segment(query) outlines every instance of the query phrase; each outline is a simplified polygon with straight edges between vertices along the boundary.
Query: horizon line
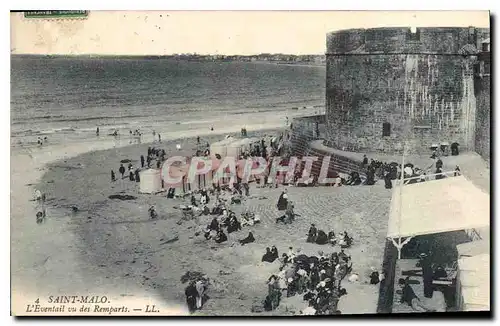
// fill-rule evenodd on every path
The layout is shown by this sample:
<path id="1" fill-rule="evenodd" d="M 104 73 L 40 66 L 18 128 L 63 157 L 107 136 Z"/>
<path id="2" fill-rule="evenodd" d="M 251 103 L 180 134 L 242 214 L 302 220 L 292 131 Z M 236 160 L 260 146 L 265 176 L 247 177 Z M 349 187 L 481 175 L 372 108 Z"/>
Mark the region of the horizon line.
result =
<path id="1" fill-rule="evenodd" d="M 238 56 L 242 57 L 259 56 L 273 56 L 277 55 L 292 56 L 325 56 L 327 52 L 323 53 L 294 54 L 288 53 L 264 53 L 248 54 L 229 54 L 211 53 L 207 54 L 193 53 L 184 53 L 162 54 L 96 54 L 92 53 L 84 54 L 57 54 L 25 53 L 11 53 L 10 56 L 63 56 L 74 57 L 85 56 L 108 57 L 148 57 L 161 57 L 184 56 Z"/>

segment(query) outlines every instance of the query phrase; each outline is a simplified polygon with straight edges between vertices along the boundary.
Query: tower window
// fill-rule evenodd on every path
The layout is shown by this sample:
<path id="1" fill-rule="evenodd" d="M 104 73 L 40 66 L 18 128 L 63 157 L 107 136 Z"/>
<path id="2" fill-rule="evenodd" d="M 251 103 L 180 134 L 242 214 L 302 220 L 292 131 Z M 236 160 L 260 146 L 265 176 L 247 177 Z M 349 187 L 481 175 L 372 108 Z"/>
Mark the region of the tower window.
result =
<path id="1" fill-rule="evenodd" d="M 384 122 L 382 128 L 383 126 L 382 135 L 383 137 L 387 137 L 390 136 L 391 132 L 391 124 L 386 122 Z"/>
<path id="2" fill-rule="evenodd" d="M 485 52 L 490 52 L 490 44 L 485 42 L 486 43 L 482 43 L 482 51 Z"/>

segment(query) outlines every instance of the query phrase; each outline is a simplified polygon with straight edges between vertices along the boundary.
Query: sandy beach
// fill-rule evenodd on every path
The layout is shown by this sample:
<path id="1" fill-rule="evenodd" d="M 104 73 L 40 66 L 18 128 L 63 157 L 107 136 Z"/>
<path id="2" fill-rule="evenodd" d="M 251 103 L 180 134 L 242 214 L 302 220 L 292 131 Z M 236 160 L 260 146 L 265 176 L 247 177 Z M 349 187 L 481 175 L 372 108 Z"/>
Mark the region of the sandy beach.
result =
<path id="1" fill-rule="evenodd" d="M 281 254 L 291 246 L 308 255 L 317 255 L 319 250 L 329 253 L 341 248 L 306 243 L 305 238 L 311 222 L 326 231 L 333 229 L 337 234 L 345 230 L 355 237 L 356 244 L 347 252 L 352 256 L 355 272 L 360 275 L 361 282 L 343 284 L 349 294 L 340 300 L 339 309 L 344 313 L 375 313 L 379 286 L 365 284 L 371 267 L 381 268 L 390 193 L 380 184 L 372 187 L 316 188 L 290 188 L 289 193 L 296 203 L 297 211 L 301 216 L 292 226 L 276 225 L 275 220 L 278 215 L 275 205 L 281 189 L 257 189 L 252 185 L 250 198 L 231 208 L 239 215 L 244 210 L 251 210 L 260 216 L 262 223 L 231 234 L 227 243 L 219 245 L 194 234 L 200 225 L 205 226 L 212 217 L 203 217 L 197 225 L 193 220 L 177 224 L 181 217 L 180 212 L 172 208 L 182 200 L 166 199 L 165 194 L 153 195 L 138 195 L 139 184 L 125 179 L 110 183 L 109 171 L 118 169 L 120 160 L 128 158 L 135 164 L 150 144 L 146 143 L 91 152 L 71 158 L 67 158 L 79 154 L 77 149 L 59 156 L 45 153 L 45 163 L 60 159 L 41 170 L 36 169 L 43 164 L 40 159 L 32 161 L 30 178 L 21 183 L 19 178 L 13 178 L 27 201 L 32 195 L 32 187 L 27 187 L 25 182 L 35 179 L 45 172 L 38 188 L 47 194 L 48 212 L 47 224 L 35 225 L 33 206 L 13 214 L 13 216 L 25 216 L 23 220 L 13 221 L 13 271 L 15 293 L 26 294 L 21 285 L 39 291 L 31 297 L 61 293 L 116 294 L 112 302 L 150 302 L 161 308 L 161 314 L 184 313 L 184 286 L 179 279 L 187 270 L 205 272 L 211 278 L 210 299 L 196 315 L 232 315 L 251 314 L 252 306 L 261 304 L 267 293 L 266 282 L 270 275 L 278 272 L 278 263 L 270 264 L 259 262 L 266 248 L 275 244 Z M 306 307 L 306 303 L 298 296 L 283 299 L 277 310 L 263 314 L 283 315 L 293 314 Z M 180 143 L 184 149 L 195 148 L 195 139 L 184 139 L 156 144 L 170 153 L 175 152 L 175 144 Z M 155 204 L 160 216 L 159 221 L 151 221 L 146 214 L 150 204 Z M 138 198 L 131 201 L 109 200 L 108 196 L 113 194 L 130 194 Z M 235 244 L 249 233 L 253 232 L 257 242 L 246 246 Z M 203 142 L 222 138 L 219 134 L 210 138 L 202 137 Z M 28 255 L 23 253 L 29 249 L 22 244 L 37 248 Z M 167 244 L 163 242 L 178 236 L 178 241 Z M 70 209 L 76 205 L 80 211 L 73 215 Z M 51 234 L 60 234 L 56 242 Z M 21 302 L 20 298 L 15 298 L 14 302 Z M 13 160 L 22 159 L 16 155 Z"/>
<path id="2" fill-rule="evenodd" d="M 13 148 L 11 156 L 11 276 L 12 300 L 11 311 L 16 315 L 26 313 L 26 304 L 32 304 L 38 298 L 40 302 L 47 301 L 49 296 L 66 295 L 105 295 L 116 304 L 141 307 L 149 303 L 161 307 L 163 312 L 169 314 L 185 313 L 184 307 L 165 303 L 161 300 L 155 299 L 156 293 L 148 291 L 126 278 L 121 279 L 102 272 L 102 268 L 87 261 L 81 257 L 92 253 L 86 249 L 86 244 L 79 235 L 79 223 L 69 217 L 68 211 L 56 209 L 48 202 L 47 209 L 48 217 L 44 225 L 37 225 L 34 220 L 37 207 L 33 199 L 33 193 L 45 172 L 50 172 L 49 164 L 57 161 L 61 165 L 68 159 L 82 154 L 127 146 L 136 147 L 127 136 L 117 140 L 111 137 L 101 137 L 97 139 L 72 142 L 33 148 Z M 221 138 L 225 134 L 237 132 L 241 127 L 241 123 L 229 123 L 221 121 L 213 124 L 214 132 L 205 126 L 207 130 L 196 130 L 197 136 L 210 135 L 215 138 Z M 165 133 L 161 136 L 165 141 L 193 136 L 194 132 L 190 127 Z M 58 181 L 66 180 L 63 185 L 57 181 L 56 188 L 64 192 L 70 183 L 63 174 L 58 177 Z M 253 124 L 254 128 L 275 128 L 280 125 L 275 122 L 266 124 Z M 144 135 L 143 146 L 149 141 L 153 141 L 152 135 Z M 79 181 L 72 186 L 84 187 Z M 109 179 L 109 172 L 106 168 L 106 183 Z M 53 194 L 48 194 L 48 199 L 54 199 Z M 72 198 L 73 194 L 68 193 L 67 198 Z"/>

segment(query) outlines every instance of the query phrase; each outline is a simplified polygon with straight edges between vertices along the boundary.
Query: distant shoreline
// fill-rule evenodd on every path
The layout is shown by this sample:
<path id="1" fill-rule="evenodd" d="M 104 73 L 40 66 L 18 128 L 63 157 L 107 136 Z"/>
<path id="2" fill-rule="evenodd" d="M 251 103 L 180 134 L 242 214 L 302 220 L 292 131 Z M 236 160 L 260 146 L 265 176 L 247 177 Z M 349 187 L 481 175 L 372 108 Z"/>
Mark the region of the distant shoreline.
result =
<path id="1" fill-rule="evenodd" d="M 211 55 L 189 56 L 161 55 L 94 55 L 90 54 L 80 55 L 62 55 L 56 54 L 52 55 L 38 54 L 11 54 L 11 57 L 37 59 L 35 58 L 54 59 L 62 58 L 73 59 L 131 59 L 135 60 L 139 59 L 148 60 L 171 60 L 189 62 L 237 62 L 260 63 L 301 66 L 326 66 L 326 63 L 320 63 L 308 61 L 294 61 L 274 59 L 272 54 L 268 58 L 270 59 L 258 59 L 253 55 L 244 55 L 226 56 L 226 58 L 211 58 Z M 322 57 L 325 55 L 306 55 L 302 56 L 298 55 L 284 55 L 284 56 L 293 58 L 308 57 Z"/>

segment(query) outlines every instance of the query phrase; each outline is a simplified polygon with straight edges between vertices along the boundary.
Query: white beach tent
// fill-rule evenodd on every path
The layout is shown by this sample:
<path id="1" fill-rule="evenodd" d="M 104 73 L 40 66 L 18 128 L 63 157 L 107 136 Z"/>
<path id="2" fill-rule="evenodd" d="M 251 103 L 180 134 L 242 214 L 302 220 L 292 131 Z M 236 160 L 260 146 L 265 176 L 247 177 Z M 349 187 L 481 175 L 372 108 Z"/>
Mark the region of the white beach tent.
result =
<path id="1" fill-rule="evenodd" d="M 210 147 L 210 151 L 212 155 L 218 154 L 222 157 L 225 157 L 227 152 L 227 145 L 237 140 L 239 140 L 233 137 L 229 137 L 227 138 L 222 140 L 211 144 Z"/>
<path id="2" fill-rule="evenodd" d="M 458 260 L 457 291 L 457 308 L 461 311 L 490 311 L 490 253 L 485 253 L 471 257 L 463 257 Z"/>
<path id="3" fill-rule="evenodd" d="M 391 204 L 387 237 L 392 240 L 400 252 L 403 245 L 408 242 L 411 237 L 421 235 L 489 227 L 490 221 L 490 196 L 477 187 L 463 176 L 458 176 L 442 179 L 404 185 L 401 191 L 401 185 L 394 188 Z M 401 241 L 403 237 L 408 237 L 402 244 Z M 397 238 L 400 243 L 395 243 Z"/>
<path id="4" fill-rule="evenodd" d="M 239 158 L 240 155 L 245 151 L 249 151 L 254 143 L 260 142 L 260 138 L 252 137 L 254 138 L 246 138 L 237 140 L 231 143 L 227 144 L 226 148 L 226 156 L 231 157 Z"/>
<path id="5" fill-rule="evenodd" d="M 160 169 L 147 169 L 140 172 L 140 193 L 154 194 L 162 191 L 161 174 Z"/>

